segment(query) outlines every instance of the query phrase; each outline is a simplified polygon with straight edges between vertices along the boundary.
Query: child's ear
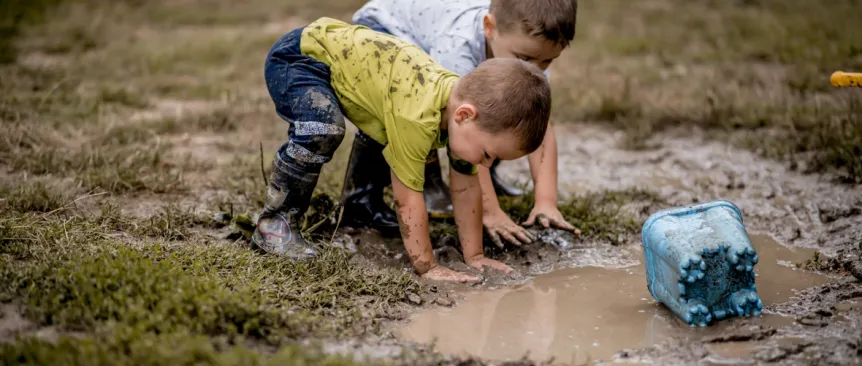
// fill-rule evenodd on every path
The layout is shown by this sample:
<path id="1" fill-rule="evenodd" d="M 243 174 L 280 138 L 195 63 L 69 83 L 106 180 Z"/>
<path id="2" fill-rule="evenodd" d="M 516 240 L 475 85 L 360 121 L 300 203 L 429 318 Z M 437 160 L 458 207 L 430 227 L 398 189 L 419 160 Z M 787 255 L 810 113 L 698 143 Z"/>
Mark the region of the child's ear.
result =
<path id="1" fill-rule="evenodd" d="M 469 120 L 475 120 L 478 116 L 478 110 L 474 105 L 469 103 L 465 103 L 460 105 L 455 112 L 455 122 L 459 124 L 463 123 Z"/>
<path id="2" fill-rule="evenodd" d="M 494 38 L 494 33 L 496 30 L 496 20 L 492 14 L 488 13 L 483 18 L 483 28 L 486 39 L 490 39 Z"/>

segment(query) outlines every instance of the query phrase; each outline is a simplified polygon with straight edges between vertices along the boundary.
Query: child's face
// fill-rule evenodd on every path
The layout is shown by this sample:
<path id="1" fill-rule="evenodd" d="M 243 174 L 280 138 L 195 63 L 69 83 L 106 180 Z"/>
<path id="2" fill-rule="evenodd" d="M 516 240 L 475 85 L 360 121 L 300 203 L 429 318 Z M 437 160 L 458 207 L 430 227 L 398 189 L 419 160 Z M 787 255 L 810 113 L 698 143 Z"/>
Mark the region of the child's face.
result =
<path id="1" fill-rule="evenodd" d="M 475 110 L 469 104 L 465 104 L 456 111 L 454 120 L 448 123 L 449 147 L 451 154 L 455 157 L 475 165 L 482 165 L 489 168 L 495 159 L 506 160 L 514 160 L 527 155 L 518 148 L 519 142 L 517 138 L 512 132 L 506 131 L 495 133 L 490 133 L 480 128 L 474 113 L 470 113 Z"/>
<path id="2" fill-rule="evenodd" d="M 500 32 L 496 25 L 496 21 L 492 15 L 488 14 L 484 17 L 483 24 L 486 40 L 486 44 L 491 53 L 488 57 L 509 58 L 518 58 L 531 63 L 535 65 L 544 71 L 548 68 L 553 60 L 560 56 L 564 48 L 563 46 L 539 37 L 534 37 L 523 33 L 519 30 L 512 30 L 505 32 Z"/>

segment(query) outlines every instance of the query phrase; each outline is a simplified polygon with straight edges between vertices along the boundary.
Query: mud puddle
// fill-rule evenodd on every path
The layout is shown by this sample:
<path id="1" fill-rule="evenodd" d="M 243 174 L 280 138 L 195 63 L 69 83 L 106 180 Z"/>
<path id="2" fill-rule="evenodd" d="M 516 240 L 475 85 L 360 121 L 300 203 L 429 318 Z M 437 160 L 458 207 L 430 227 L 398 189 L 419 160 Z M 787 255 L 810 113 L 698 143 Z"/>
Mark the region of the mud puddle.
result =
<path id="1" fill-rule="evenodd" d="M 554 357 L 555 361 L 576 364 L 599 360 L 609 360 L 620 350 L 646 347 L 679 337 L 694 341 L 721 334 L 740 324 L 779 327 L 793 323 L 793 318 L 771 311 L 770 306 L 789 300 L 799 290 L 827 283 L 828 277 L 796 268 L 795 263 L 803 262 L 813 254 L 812 250 L 790 249 L 780 245 L 767 236 L 750 236 L 761 260 L 755 269 L 757 290 L 764 304 L 764 315 L 753 318 L 733 318 L 720 321 L 706 328 L 691 328 L 652 298 L 646 287 L 642 262 L 623 268 L 608 268 L 594 265 L 556 271 L 538 276 L 528 283 L 514 288 L 468 293 L 460 304 L 454 308 L 432 309 L 418 315 L 399 332 L 400 336 L 418 342 L 434 342 L 441 352 L 452 355 L 472 355 L 495 360 L 517 360 L 525 355 L 538 362 Z M 751 343 L 717 346 L 731 349 L 715 349 L 716 361 L 729 359 L 752 350 Z"/>

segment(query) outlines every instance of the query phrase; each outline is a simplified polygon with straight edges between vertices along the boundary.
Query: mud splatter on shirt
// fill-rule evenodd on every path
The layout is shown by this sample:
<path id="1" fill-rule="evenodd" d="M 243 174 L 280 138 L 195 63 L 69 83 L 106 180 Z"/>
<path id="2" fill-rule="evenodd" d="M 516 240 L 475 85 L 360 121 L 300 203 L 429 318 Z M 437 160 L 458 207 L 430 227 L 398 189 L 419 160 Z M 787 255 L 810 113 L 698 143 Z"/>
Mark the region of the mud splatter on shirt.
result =
<path id="1" fill-rule="evenodd" d="M 345 116 L 370 137 L 387 146 L 383 150 L 384 157 L 398 178 L 409 188 L 418 191 L 423 190 L 425 161 L 429 151 L 445 146 L 447 139 L 441 135 L 440 126 L 442 113 L 458 75 L 446 69 L 435 61 L 419 47 L 389 35 L 371 31 L 367 27 L 348 24 L 332 18 L 320 18 L 302 31 L 301 52 L 329 66 L 331 74 L 331 83 Z"/>

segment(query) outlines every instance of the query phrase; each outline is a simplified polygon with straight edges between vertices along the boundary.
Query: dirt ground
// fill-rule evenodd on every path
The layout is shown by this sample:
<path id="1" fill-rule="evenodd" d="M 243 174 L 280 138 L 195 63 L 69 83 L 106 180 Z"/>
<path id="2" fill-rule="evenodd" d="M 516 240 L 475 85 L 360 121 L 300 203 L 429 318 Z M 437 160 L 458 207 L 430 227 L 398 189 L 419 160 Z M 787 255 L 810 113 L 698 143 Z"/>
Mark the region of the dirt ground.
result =
<path id="1" fill-rule="evenodd" d="M 706 339 L 675 338 L 647 348 L 618 350 L 612 362 L 640 364 L 716 364 L 716 346 L 758 345 L 757 350 L 732 364 L 862 364 L 862 306 L 862 257 L 862 91 L 833 89 L 827 82 L 832 70 L 862 70 L 862 30 L 858 22 L 839 22 L 835 16 L 862 9 L 860 1 L 834 1 L 825 6 L 803 0 L 693 1 L 580 1 L 576 42 L 550 67 L 554 102 L 552 121 L 559 146 L 560 209 L 583 233 L 581 237 L 533 228 L 542 239 L 525 247 L 500 249 L 486 242 L 486 254 L 512 265 L 518 272 L 510 277 L 488 274 L 478 286 L 430 284 L 412 274 L 399 239 L 385 239 L 373 232 L 339 227 L 336 207 L 352 137 L 347 136 L 321 178 L 304 230 L 326 248 L 322 257 L 307 265 L 250 251 L 247 230 L 263 203 L 263 178 L 275 149 L 284 141 L 288 125 L 276 116 L 262 80 L 263 58 L 277 37 L 319 15 L 347 19 L 362 1 L 138 1 L 43 0 L 15 3 L 3 17 L 0 74 L 0 343 L 2 364 L 282 364 L 531 365 L 538 361 L 511 361 L 447 355 L 397 336 L 397 330 L 423 310 L 460 306 L 464 291 L 516 287 L 552 271 L 588 265 L 611 266 L 640 260 L 640 225 L 658 209 L 718 199 L 729 199 L 741 208 L 749 235 L 769 235 L 783 246 L 816 249 L 818 254 L 797 266 L 829 276 L 830 284 L 806 289 L 786 302 L 765 307 L 793 318 L 792 325 L 754 327 L 742 320 Z M 451 222 L 433 222 L 431 233 L 438 261 L 466 271 Z M 525 159 L 501 164 L 503 178 L 530 187 L 528 164 Z M 501 198 L 501 206 L 515 219 L 526 219 L 532 198 Z"/>

